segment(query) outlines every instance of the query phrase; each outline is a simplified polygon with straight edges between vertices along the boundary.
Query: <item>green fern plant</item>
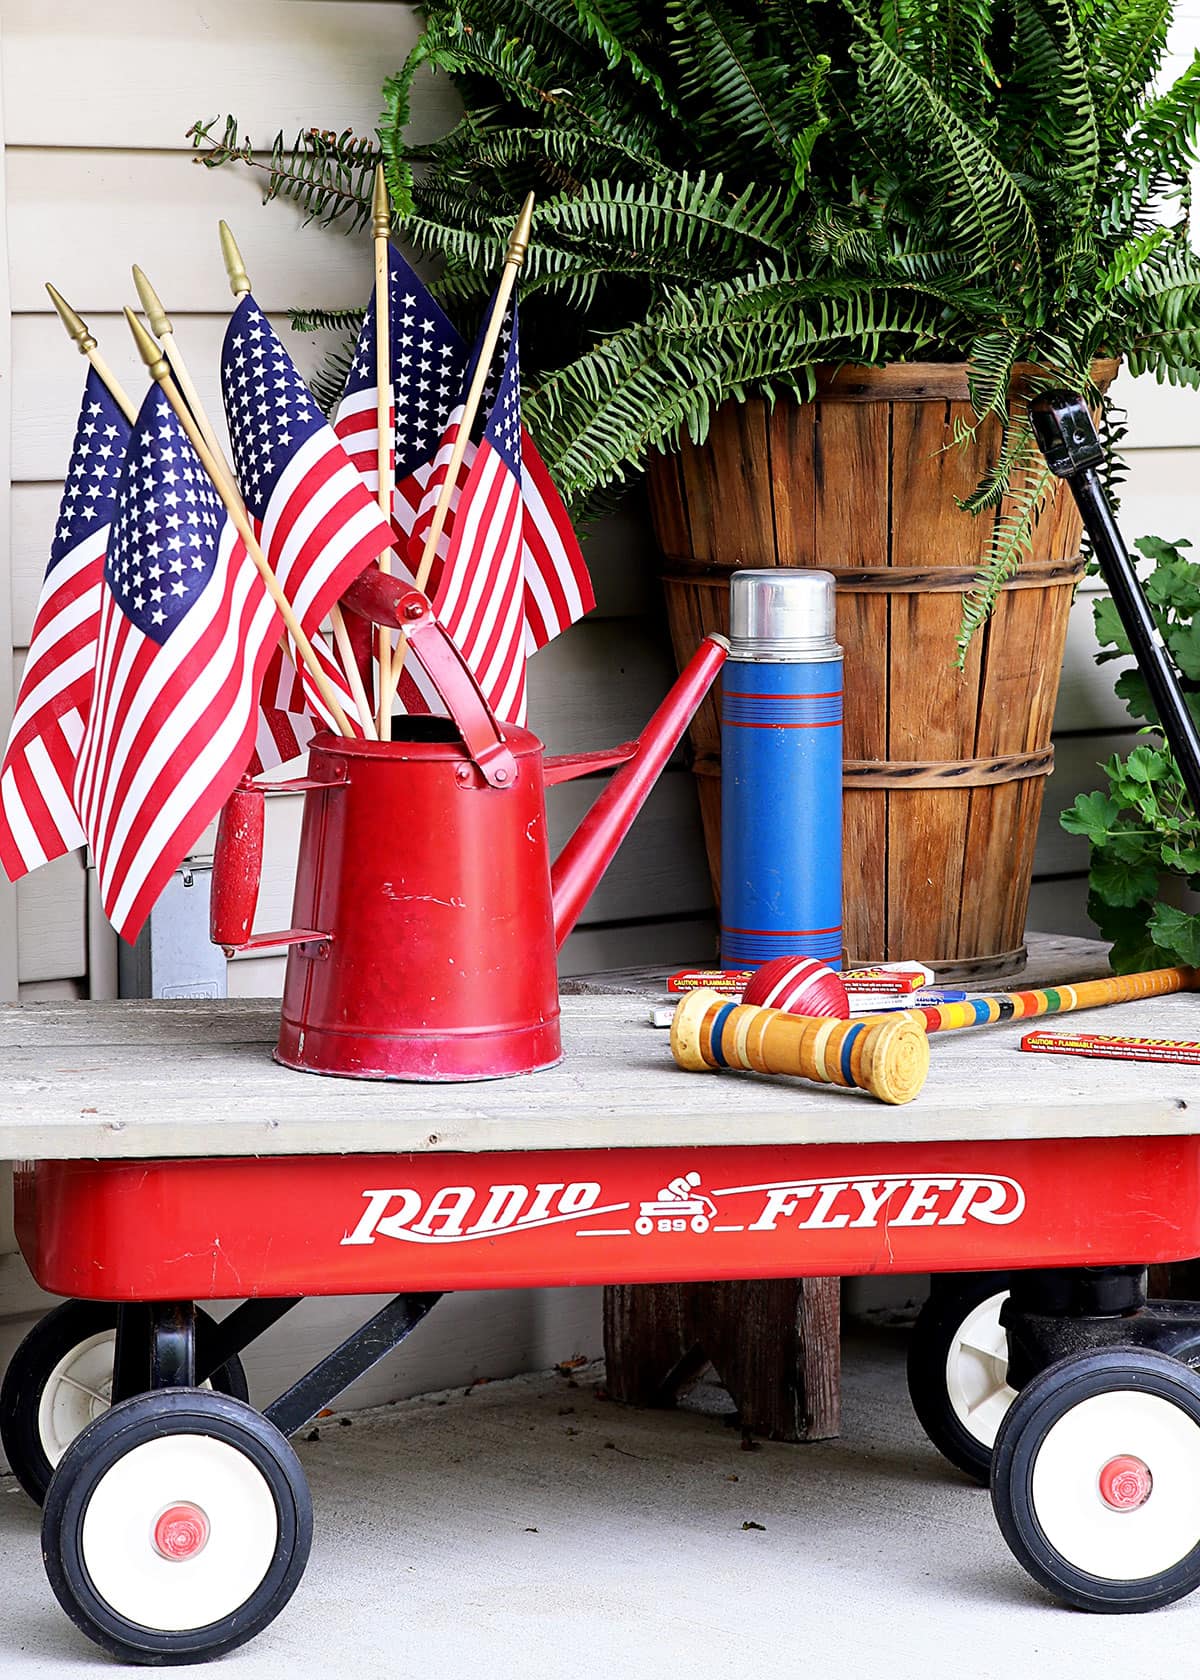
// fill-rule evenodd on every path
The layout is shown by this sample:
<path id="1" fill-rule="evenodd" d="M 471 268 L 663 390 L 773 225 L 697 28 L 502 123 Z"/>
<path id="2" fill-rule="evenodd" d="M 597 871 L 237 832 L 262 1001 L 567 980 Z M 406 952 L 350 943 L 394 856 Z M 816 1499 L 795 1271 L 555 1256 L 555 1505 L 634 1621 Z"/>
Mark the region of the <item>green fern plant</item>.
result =
<path id="1" fill-rule="evenodd" d="M 1064 384 L 1099 401 L 1089 376 L 1096 357 L 1124 355 L 1131 370 L 1174 383 L 1200 385 L 1200 263 L 1191 251 L 1189 174 L 1200 135 L 1200 55 L 1165 89 L 1155 92 L 1174 7 L 1166 0 L 641 0 L 427 0 L 424 35 L 387 87 L 378 144 L 311 130 L 263 160 L 269 196 L 293 197 L 317 218 L 359 228 L 368 214 L 370 169 L 383 156 L 401 234 L 440 267 L 440 296 L 469 315 L 490 293 L 515 206 L 530 188 L 539 198 L 524 283 L 523 346 L 529 415 L 548 463 L 576 513 L 585 517 L 656 449 L 705 434 L 716 406 L 749 395 L 811 397 L 819 363 L 967 360 L 976 425 L 1000 417 L 998 457 L 963 509 L 991 523 L 990 561 L 965 607 L 960 654 L 1026 551 L 1049 487 L 1012 374 L 1019 363 L 1041 370 L 1031 385 Z M 406 140 L 412 88 L 430 73 L 452 78 L 465 110 L 450 134 L 422 146 Z M 192 130 L 206 163 L 260 162 L 231 121 Z"/>

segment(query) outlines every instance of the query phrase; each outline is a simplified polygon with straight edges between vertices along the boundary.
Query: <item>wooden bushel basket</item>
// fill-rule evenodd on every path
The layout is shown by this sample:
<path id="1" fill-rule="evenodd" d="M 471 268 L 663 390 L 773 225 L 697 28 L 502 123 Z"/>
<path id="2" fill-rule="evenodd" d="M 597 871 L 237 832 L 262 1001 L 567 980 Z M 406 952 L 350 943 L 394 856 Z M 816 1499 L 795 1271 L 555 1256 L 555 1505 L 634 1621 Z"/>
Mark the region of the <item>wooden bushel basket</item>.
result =
<path id="1" fill-rule="evenodd" d="M 708 630 L 727 630 L 729 572 L 742 567 L 823 567 L 838 578 L 838 637 L 845 650 L 845 925 L 848 960 L 918 959 L 946 978 L 992 979 L 1019 969 L 1044 779 L 1054 766 L 1051 731 L 1071 601 L 1082 572 L 1080 518 L 1059 484 L 1018 573 L 1004 588 L 991 621 L 973 641 L 963 672 L 953 666 L 963 598 L 986 559 L 994 514 L 971 519 L 955 503 L 976 485 L 998 448 L 999 423 L 990 420 L 964 449 L 954 442 L 955 421 L 973 423 L 964 363 L 831 369 L 812 403 L 748 401 L 719 409 L 706 444 L 654 459 L 649 475 L 652 514 L 663 557 L 667 610 L 677 660 L 683 660 Z M 720 740 L 717 700 L 708 698 L 690 729 L 713 885 L 719 888 Z M 1108 388 L 1118 363 L 1106 360 L 1092 369 L 1098 387 Z"/>

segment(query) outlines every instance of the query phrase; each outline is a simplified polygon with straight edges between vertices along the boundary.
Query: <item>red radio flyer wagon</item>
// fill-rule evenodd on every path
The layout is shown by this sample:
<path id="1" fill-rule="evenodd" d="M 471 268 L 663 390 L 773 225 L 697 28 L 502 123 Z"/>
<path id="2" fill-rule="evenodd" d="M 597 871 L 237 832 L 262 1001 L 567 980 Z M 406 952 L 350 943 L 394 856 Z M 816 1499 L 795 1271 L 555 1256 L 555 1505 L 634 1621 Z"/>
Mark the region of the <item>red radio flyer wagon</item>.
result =
<path id="1" fill-rule="evenodd" d="M 485 1084 L 422 1086 L 303 1077 L 271 1063 L 278 1005 L 237 1001 L 45 1005 L 0 1011 L 0 1153 L 16 1158 L 19 1243 L 40 1285 L 69 1299 L 37 1326 L 13 1358 L 0 1402 L 4 1444 L 23 1487 L 44 1504 L 43 1548 L 52 1588 L 75 1623 L 118 1658 L 158 1664 L 216 1657 L 265 1628 L 294 1592 L 308 1558 L 313 1514 L 302 1471 L 287 1439 L 405 1336 L 446 1290 L 896 1272 L 941 1274 L 914 1339 L 909 1381 L 921 1420 L 941 1451 L 991 1486 L 1001 1530 L 1018 1560 L 1061 1601 L 1096 1610 L 1148 1610 L 1200 1585 L 1200 1305 L 1146 1302 L 1146 1265 L 1200 1255 L 1200 1068 L 1060 1060 L 1018 1054 L 1020 1024 L 938 1041 L 927 1087 L 912 1107 L 889 1108 L 854 1092 L 749 1076 L 681 1073 L 636 995 L 564 998 L 565 1062 L 543 1075 Z M 302 1297 L 384 1291 L 396 1298 L 260 1414 L 248 1405 L 239 1353 Z M 1188 1036 L 1196 1008 L 1186 994 L 1105 1012 L 1110 1031 Z M 241 1299 L 219 1324 L 195 1303 Z"/>

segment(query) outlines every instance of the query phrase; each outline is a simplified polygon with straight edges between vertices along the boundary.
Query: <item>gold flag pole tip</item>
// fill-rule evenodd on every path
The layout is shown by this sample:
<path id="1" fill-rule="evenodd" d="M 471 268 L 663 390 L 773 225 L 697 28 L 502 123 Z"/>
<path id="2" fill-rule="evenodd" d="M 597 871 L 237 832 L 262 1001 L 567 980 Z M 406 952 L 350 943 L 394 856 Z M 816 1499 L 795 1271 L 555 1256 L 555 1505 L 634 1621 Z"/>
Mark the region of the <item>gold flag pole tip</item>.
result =
<path id="1" fill-rule="evenodd" d="M 152 333 L 157 337 L 173 334 L 172 324 L 156 291 L 139 265 L 133 264 L 132 271 L 134 282 L 142 308 Z"/>
<path id="2" fill-rule="evenodd" d="M 505 261 L 519 267 L 523 262 L 530 240 L 535 196 L 532 190 L 527 196 L 508 244 Z"/>
<path id="3" fill-rule="evenodd" d="M 160 346 L 135 313 L 129 306 L 124 306 L 124 313 L 139 353 L 154 380 L 160 382 L 169 377 L 170 370 Z"/>
<path id="4" fill-rule="evenodd" d="M 248 294 L 252 290 L 239 248 L 231 230 L 225 220 L 219 222 L 219 232 L 223 259 L 231 290 L 235 298 Z"/>
<path id="5" fill-rule="evenodd" d="M 372 234 L 374 239 L 386 239 L 390 237 L 391 225 L 391 207 L 384 168 L 381 162 L 375 170 L 372 200 Z"/>
<path id="6" fill-rule="evenodd" d="M 86 324 L 76 311 L 71 307 L 51 283 L 45 282 L 45 288 L 69 336 L 77 346 L 81 354 L 85 355 L 96 348 L 97 341 L 90 333 Z"/>

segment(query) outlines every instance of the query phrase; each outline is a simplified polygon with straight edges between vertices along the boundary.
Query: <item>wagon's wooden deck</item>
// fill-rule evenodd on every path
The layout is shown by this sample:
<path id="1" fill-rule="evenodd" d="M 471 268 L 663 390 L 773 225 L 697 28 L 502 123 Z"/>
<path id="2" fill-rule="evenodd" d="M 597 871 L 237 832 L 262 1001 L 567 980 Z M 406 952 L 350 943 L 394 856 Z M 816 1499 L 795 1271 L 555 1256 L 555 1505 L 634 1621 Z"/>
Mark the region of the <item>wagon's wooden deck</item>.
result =
<path id="1" fill-rule="evenodd" d="M 1028 1022 L 937 1036 L 926 1089 L 913 1105 L 891 1109 L 861 1094 L 739 1074 L 685 1075 L 671 1061 L 666 1032 L 649 1026 L 644 986 L 627 991 L 563 997 L 565 1061 L 549 1072 L 513 1080 L 440 1086 L 348 1081 L 299 1074 L 272 1063 L 279 1007 L 274 1001 L 189 1001 L 49 1004 L 0 1009 L 0 1157 L 27 1159 L 431 1152 L 954 1140 L 1191 1133 L 1200 1130 L 1200 1067 L 1023 1055 L 1017 1047 Z M 1200 1038 L 1200 995 L 1186 994 L 1077 1015 L 1080 1030 Z M 1097 947 L 1075 940 L 1042 948 L 1030 985 L 1097 973 Z"/>

